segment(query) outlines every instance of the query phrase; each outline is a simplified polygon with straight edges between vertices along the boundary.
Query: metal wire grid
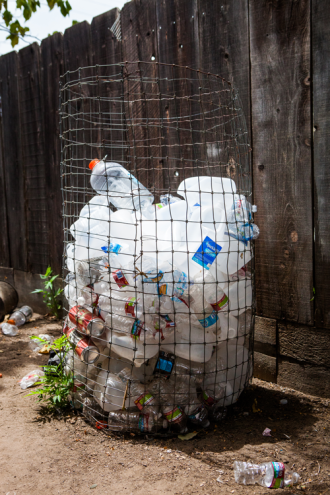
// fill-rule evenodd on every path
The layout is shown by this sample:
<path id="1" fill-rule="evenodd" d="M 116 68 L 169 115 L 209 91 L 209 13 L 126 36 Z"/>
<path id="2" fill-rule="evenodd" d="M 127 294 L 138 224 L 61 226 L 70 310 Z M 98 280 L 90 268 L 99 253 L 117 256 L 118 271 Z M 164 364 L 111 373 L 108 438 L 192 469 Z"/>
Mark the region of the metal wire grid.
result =
<path id="1" fill-rule="evenodd" d="M 238 96 L 229 83 L 219 76 L 179 66 L 144 62 L 126 62 L 121 64 L 88 67 L 68 72 L 61 78 L 60 103 L 62 156 L 61 164 L 65 244 L 63 262 L 63 277 L 66 281 L 67 313 L 84 293 L 86 309 L 105 320 L 106 331 L 99 337 L 90 339 L 89 344 L 98 348 L 101 356 L 93 364 L 85 365 L 74 351 L 67 359 L 67 369 L 74 373 L 76 384 L 72 397 L 75 407 L 83 409 L 85 416 L 100 428 L 107 427 L 116 431 L 138 431 L 169 434 L 186 431 L 187 425 L 206 427 L 210 420 L 222 419 L 227 405 L 236 401 L 251 375 L 251 343 L 254 320 L 253 269 L 253 242 L 238 242 L 227 236 L 228 253 L 223 271 L 213 270 L 213 280 L 205 268 L 197 281 L 190 257 L 203 242 L 205 219 L 202 215 L 205 192 L 211 195 L 207 224 L 217 244 L 217 229 L 221 223 L 228 228 L 227 209 L 219 225 L 219 201 L 234 200 L 239 195 L 251 198 L 250 150 L 245 122 Z M 91 170 L 87 167 L 91 160 L 105 158 L 105 162 L 120 163 L 130 174 L 130 199 L 119 191 L 115 208 L 113 190 L 102 191 L 107 204 L 96 209 L 88 202 L 98 194 L 91 188 Z M 198 199 L 192 221 L 191 203 L 185 202 L 185 215 L 178 220 L 174 214 L 175 204 L 168 204 L 169 220 L 161 220 L 157 214 L 160 197 L 168 195 L 183 201 L 192 191 Z M 210 316 L 205 296 L 210 286 L 217 297 L 229 296 L 228 306 L 214 315 L 216 320 L 210 332 L 204 321 Z M 139 326 L 140 336 L 127 338 L 127 323 L 132 314 L 127 312 L 128 297 L 134 297 L 132 325 Z M 113 273 L 120 268 L 130 282 L 129 293 L 113 283 Z M 182 303 L 181 310 L 173 301 L 170 313 L 165 315 L 158 306 L 169 297 L 164 290 Z M 231 189 L 225 193 L 219 186 L 215 178 L 231 179 Z M 114 253 L 100 249 L 110 245 L 121 245 L 120 264 Z M 154 196 L 154 205 L 146 209 L 141 206 L 147 194 Z M 197 187 L 189 192 L 187 179 L 198 176 Z M 203 190 L 203 177 L 211 177 L 211 189 Z M 152 276 L 148 272 L 148 257 L 154 257 Z M 153 281 L 162 272 L 167 284 Z M 68 326 L 79 326 L 77 314 Z M 74 341 L 84 337 L 79 327 Z M 193 294 L 203 301 L 193 304 Z M 150 305 L 150 290 L 154 292 L 154 300 Z M 231 335 L 230 318 L 236 329 Z M 231 308 L 231 298 L 236 300 L 236 307 Z M 84 223 L 79 221 L 84 207 Z M 186 180 L 178 194 L 178 185 Z M 194 243 L 189 242 L 194 229 Z M 178 278 L 176 271 L 185 275 Z M 204 322 L 198 327 L 197 319 Z M 92 350 L 84 356 L 94 355 Z M 142 396 L 142 406 L 137 400 Z"/>

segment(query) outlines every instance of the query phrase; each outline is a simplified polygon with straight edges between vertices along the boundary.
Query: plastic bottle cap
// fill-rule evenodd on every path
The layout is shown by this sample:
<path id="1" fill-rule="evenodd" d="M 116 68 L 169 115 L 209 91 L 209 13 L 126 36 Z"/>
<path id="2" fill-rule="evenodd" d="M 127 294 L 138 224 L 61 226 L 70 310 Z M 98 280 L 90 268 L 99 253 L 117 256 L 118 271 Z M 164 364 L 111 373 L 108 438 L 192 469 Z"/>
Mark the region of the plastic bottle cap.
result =
<path id="1" fill-rule="evenodd" d="M 99 159 L 96 159 L 92 160 L 89 164 L 89 168 L 92 170 L 100 161 Z"/>

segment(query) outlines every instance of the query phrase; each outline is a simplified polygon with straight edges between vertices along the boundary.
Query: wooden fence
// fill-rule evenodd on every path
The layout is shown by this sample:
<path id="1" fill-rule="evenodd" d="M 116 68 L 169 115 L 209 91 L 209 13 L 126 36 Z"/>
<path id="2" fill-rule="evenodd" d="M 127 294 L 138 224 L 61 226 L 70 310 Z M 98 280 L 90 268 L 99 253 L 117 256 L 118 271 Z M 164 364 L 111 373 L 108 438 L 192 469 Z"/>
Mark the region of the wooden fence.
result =
<path id="1" fill-rule="evenodd" d="M 42 273 L 49 262 L 57 273 L 61 271 L 62 253 L 62 221 L 61 216 L 59 118 L 59 76 L 67 70 L 89 65 L 139 60 L 173 63 L 217 73 L 230 80 L 240 93 L 251 139 L 253 164 L 254 203 L 259 205 L 255 220 L 262 232 L 256 246 L 257 315 L 255 353 L 255 368 L 257 376 L 321 395 L 330 395 L 330 228 L 330 203 L 327 199 L 330 183 L 329 151 L 330 96 L 330 3 L 326 0 L 222 0 L 136 0 L 127 3 L 121 11 L 114 9 L 93 19 L 92 23 L 83 22 L 43 40 L 40 46 L 35 43 L 21 50 L 0 56 L 0 95 L 2 104 L 0 142 L 0 222 L 2 229 L 0 240 L 0 278 L 13 281 L 19 289 L 23 299 L 36 282 L 34 274 Z M 109 29 L 120 14 L 122 40 L 118 40 Z"/>

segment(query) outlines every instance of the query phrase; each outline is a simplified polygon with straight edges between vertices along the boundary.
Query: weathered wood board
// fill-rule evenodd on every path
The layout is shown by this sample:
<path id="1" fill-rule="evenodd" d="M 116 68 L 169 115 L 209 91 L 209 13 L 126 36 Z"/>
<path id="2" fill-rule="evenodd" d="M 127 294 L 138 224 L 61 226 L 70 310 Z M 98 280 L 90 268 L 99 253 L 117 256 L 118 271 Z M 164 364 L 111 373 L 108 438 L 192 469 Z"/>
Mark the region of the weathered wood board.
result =
<path id="1" fill-rule="evenodd" d="M 329 2 L 325 0 L 313 0 L 311 16 L 312 30 L 311 48 L 312 54 L 313 108 L 313 120 L 312 124 L 313 136 L 314 189 L 314 211 L 315 261 L 314 265 L 315 291 L 315 322 L 317 326 L 330 329 L 330 231 L 329 227 L 330 211 L 329 201 L 330 179 L 330 116 L 329 112 L 330 104 L 330 25 Z"/>
<path id="2" fill-rule="evenodd" d="M 304 393 L 316 396 L 328 398 L 330 397 L 330 368 L 326 368 L 324 367 L 311 365 L 304 363 L 292 362 L 284 358 L 279 360 L 278 367 L 277 384 L 298 390 Z"/>
<path id="3" fill-rule="evenodd" d="M 28 271 L 36 273 L 42 272 L 49 259 L 49 231 L 46 183 L 47 170 L 45 160 L 44 124 L 42 102 L 40 72 L 40 47 L 36 42 L 19 51 L 19 80 L 18 84 L 19 90 L 20 122 L 21 146 L 21 153 L 25 185 L 25 197 L 26 218 Z"/>
<path id="4" fill-rule="evenodd" d="M 310 138 L 311 134 L 310 93 L 310 1 L 288 2 L 269 2 L 265 0 L 249 0 L 251 75 L 251 91 L 252 113 L 254 198 L 258 208 L 255 218 L 261 233 L 256 245 L 256 262 L 257 312 L 260 316 L 297 321 L 303 324 L 313 325 L 313 305 L 311 301 L 313 284 L 313 266 L 312 169 Z"/>
<path id="5" fill-rule="evenodd" d="M 7 211 L 7 223 L 9 243 L 10 262 L 12 268 L 24 270 L 28 270 L 27 255 L 26 222 L 25 199 L 25 189 L 24 170 L 22 158 L 20 114 L 19 106 L 18 71 L 18 54 L 15 52 L 11 52 L 0 57 L 0 68 L 1 88 L 3 143 L 3 156 L 5 169 L 4 176 L 4 180 L 6 193 Z"/>
<path id="6" fill-rule="evenodd" d="M 59 86 L 60 82 L 59 77 L 64 72 L 63 49 L 63 34 L 57 33 L 43 40 L 41 47 L 41 58 L 42 70 L 40 75 L 42 80 L 43 116 L 44 136 L 45 190 L 47 201 L 47 209 L 48 227 L 51 225 L 48 232 L 49 244 L 49 258 L 48 260 L 55 274 L 61 273 L 62 267 L 63 238 L 62 201 L 61 186 L 60 163 L 60 157 L 61 153 L 59 136 L 60 132 L 59 127 Z"/>

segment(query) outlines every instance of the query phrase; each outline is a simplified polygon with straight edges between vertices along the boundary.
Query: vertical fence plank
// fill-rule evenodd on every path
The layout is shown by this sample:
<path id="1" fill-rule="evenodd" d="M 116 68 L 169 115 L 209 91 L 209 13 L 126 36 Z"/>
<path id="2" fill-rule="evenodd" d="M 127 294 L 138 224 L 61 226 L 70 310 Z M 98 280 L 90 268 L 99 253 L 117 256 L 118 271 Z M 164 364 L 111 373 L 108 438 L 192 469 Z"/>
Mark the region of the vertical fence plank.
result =
<path id="1" fill-rule="evenodd" d="M 157 78 L 158 68 L 155 63 L 150 63 L 158 60 L 156 8 L 155 0 L 140 0 L 126 4 L 121 12 L 121 21 L 123 40 L 123 60 L 129 62 L 142 61 L 148 63 L 136 64 L 126 64 L 125 69 L 129 75 L 124 84 L 125 100 L 131 102 L 126 105 L 126 114 L 132 166 L 140 181 L 151 191 L 160 190 L 163 186 L 163 179 L 162 162 L 159 129 L 159 108 L 151 100 L 153 93 L 157 99 L 159 90 L 158 85 L 146 82 L 146 78 Z M 149 121 L 156 125 L 148 126 Z M 146 142 L 152 145 L 147 147 Z"/>
<path id="2" fill-rule="evenodd" d="M 6 191 L 7 211 L 10 258 L 11 267 L 20 270 L 27 270 L 27 251 L 26 228 L 25 202 L 24 181 L 24 171 L 21 150 L 21 133 L 19 103 L 18 94 L 18 56 L 16 51 L 5 55 L 0 58 L 1 94 L 3 116 L 2 120 L 3 128 L 3 148 L 5 185 Z"/>
<path id="3" fill-rule="evenodd" d="M 93 74 L 92 67 L 93 61 L 91 45 L 91 33 L 89 23 L 86 21 L 75 25 L 66 30 L 64 34 L 64 63 L 65 71 L 77 71 L 67 79 L 71 81 L 70 87 L 66 92 L 64 97 L 67 101 L 72 99 L 72 103 L 67 108 L 75 114 L 75 118 L 70 120 L 70 125 L 74 124 L 65 137 L 70 140 L 73 144 L 66 143 L 67 145 L 65 157 L 66 165 L 70 165 L 70 170 L 71 178 L 70 183 L 74 188 L 70 197 L 75 199 L 66 207 L 66 211 L 68 215 L 78 217 L 80 210 L 95 193 L 91 191 L 90 182 L 90 171 L 88 167 L 89 162 L 94 156 L 94 150 L 89 146 L 78 146 L 76 150 L 75 143 L 85 143 L 90 140 L 90 126 L 87 121 L 92 109 L 90 98 L 90 85 L 86 83 L 88 78 Z M 81 67 L 91 67 L 81 71 Z M 71 225 L 66 225 L 67 229 Z M 64 176 L 64 185 L 66 179 Z M 74 79 L 75 83 L 71 83 Z"/>
<path id="4" fill-rule="evenodd" d="M 10 267 L 10 260 L 9 241 L 7 221 L 7 205 L 5 177 L 5 168 L 4 153 L 3 138 L 2 115 L 2 103 L 0 99 L 0 189 L 1 193 L 0 198 L 0 222 L 2 233 L 0 240 L 0 266 Z M 0 87 L 0 95 L 2 95 L 1 86 Z M 1 81 L 0 85 L 2 85 Z"/>
<path id="5" fill-rule="evenodd" d="M 187 73 L 184 67 L 199 68 L 199 44 L 198 21 L 198 9 L 197 0 L 157 0 L 156 4 L 157 12 L 158 44 L 159 62 L 169 64 L 175 64 L 183 67 L 179 69 L 170 65 L 160 67 L 160 90 L 163 95 L 181 95 L 178 99 L 165 99 L 161 102 L 162 108 L 162 113 L 164 120 L 170 123 L 170 128 L 167 124 L 164 143 L 166 152 L 164 159 L 164 178 L 166 187 L 175 192 L 182 179 L 198 174 L 198 164 L 200 158 L 193 145 L 194 141 L 199 141 L 196 121 L 190 117 L 188 124 L 183 122 L 187 114 L 191 116 L 195 113 L 194 102 L 190 99 L 182 98 L 186 95 L 198 94 L 197 73 L 195 82 L 190 84 L 186 79 Z M 172 147 L 172 142 L 180 141 L 180 146 Z M 190 123 L 194 127 L 193 132 L 190 128 Z"/>
<path id="6" fill-rule="evenodd" d="M 47 204 L 49 235 L 49 261 L 55 273 L 61 273 L 63 245 L 62 200 L 61 192 L 60 159 L 59 120 L 59 77 L 64 72 L 63 51 L 63 36 L 60 32 L 41 41 L 41 67 L 42 89 L 44 122 L 43 120 L 45 143 L 44 152 L 46 172 L 45 181 L 45 188 L 47 200 Z"/>
<path id="7" fill-rule="evenodd" d="M 330 25 L 329 21 L 330 11 L 330 4 L 325 0 L 312 0 L 312 39 L 313 105 L 314 155 L 314 216 L 315 238 L 315 313 L 316 325 L 330 329 L 330 235 L 329 226 L 330 210 L 329 201 L 330 179 L 330 165 L 329 161 L 330 151 L 329 133 L 330 123 L 329 109 L 330 105 L 330 95 L 329 91 L 330 81 Z"/>
<path id="8" fill-rule="evenodd" d="M 47 201 L 45 184 L 46 180 L 46 172 L 44 151 L 43 116 L 41 99 L 40 66 L 40 47 L 36 42 L 19 51 L 19 94 L 22 159 L 25 177 L 25 188 L 27 231 L 28 247 L 27 251 L 28 259 L 28 272 L 41 273 L 46 269 L 49 262 L 49 231 L 47 219 Z"/>
<path id="9" fill-rule="evenodd" d="M 313 242 L 312 219 L 311 164 L 311 148 L 309 142 L 311 131 L 309 70 L 310 66 L 310 16 L 308 0 L 282 2 L 278 1 L 250 0 L 251 79 L 254 176 L 255 201 L 258 206 L 256 222 L 260 227 L 261 233 L 256 245 L 256 269 L 257 313 L 272 318 L 284 318 L 309 325 L 313 325 L 313 306 L 311 302 L 313 281 Z"/>
<path id="10" fill-rule="evenodd" d="M 115 8 L 111 10 L 93 18 L 91 25 L 91 36 L 93 59 L 94 65 L 98 65 L 113 64 L 122 62 L 121 47 L 121 43 L 110 30 L 110 29 L 119 15 L 119 9 Z"/>
<path id="11" fill-rule="evenodd" d="M 210 72 L 220 75 L 232 83 L 234 88 L 239 93 L 244 113 L 247 120 L 247 125 L 250 132 L 250 81 L 249 52 L 249 31 L 248 0 L 239 0 L 235 2 L 227 0 L 220 2 L 215 2 L 212 0 L 199 0 L 198 4 L 199 22 L 200 68 Z"/>
<path id="12" fill-rule="evenodd" d="M 122 71 L 121 67 L 115 64 L 122 63 L 122 43 L 110 29 L 119 17 L 119 9 L 116 8 L 101 15 L 94 18 L 91 25 L 91 35 L 94 69 L 94 75 L 98 83 L 91 90 L 95 99 L 93 103 L 93 122 L 104 121 L 102 126 L 96 126 L 97 128 L 92 135 L 93 142 L 98 146 L 95 148 L 95 157 L 101 158 L 107 155 L 107 159 L 116 162 L 120 162 L 125 161 L 126 155 L 124 148 L 124 137 L 122 129 L 123 123 L 123 115 L 122 86 L 121 75 Z M 122 146 L 117 145 L 122 140 Z M 104 64 L 109 64 L 105 68 Z"/>

